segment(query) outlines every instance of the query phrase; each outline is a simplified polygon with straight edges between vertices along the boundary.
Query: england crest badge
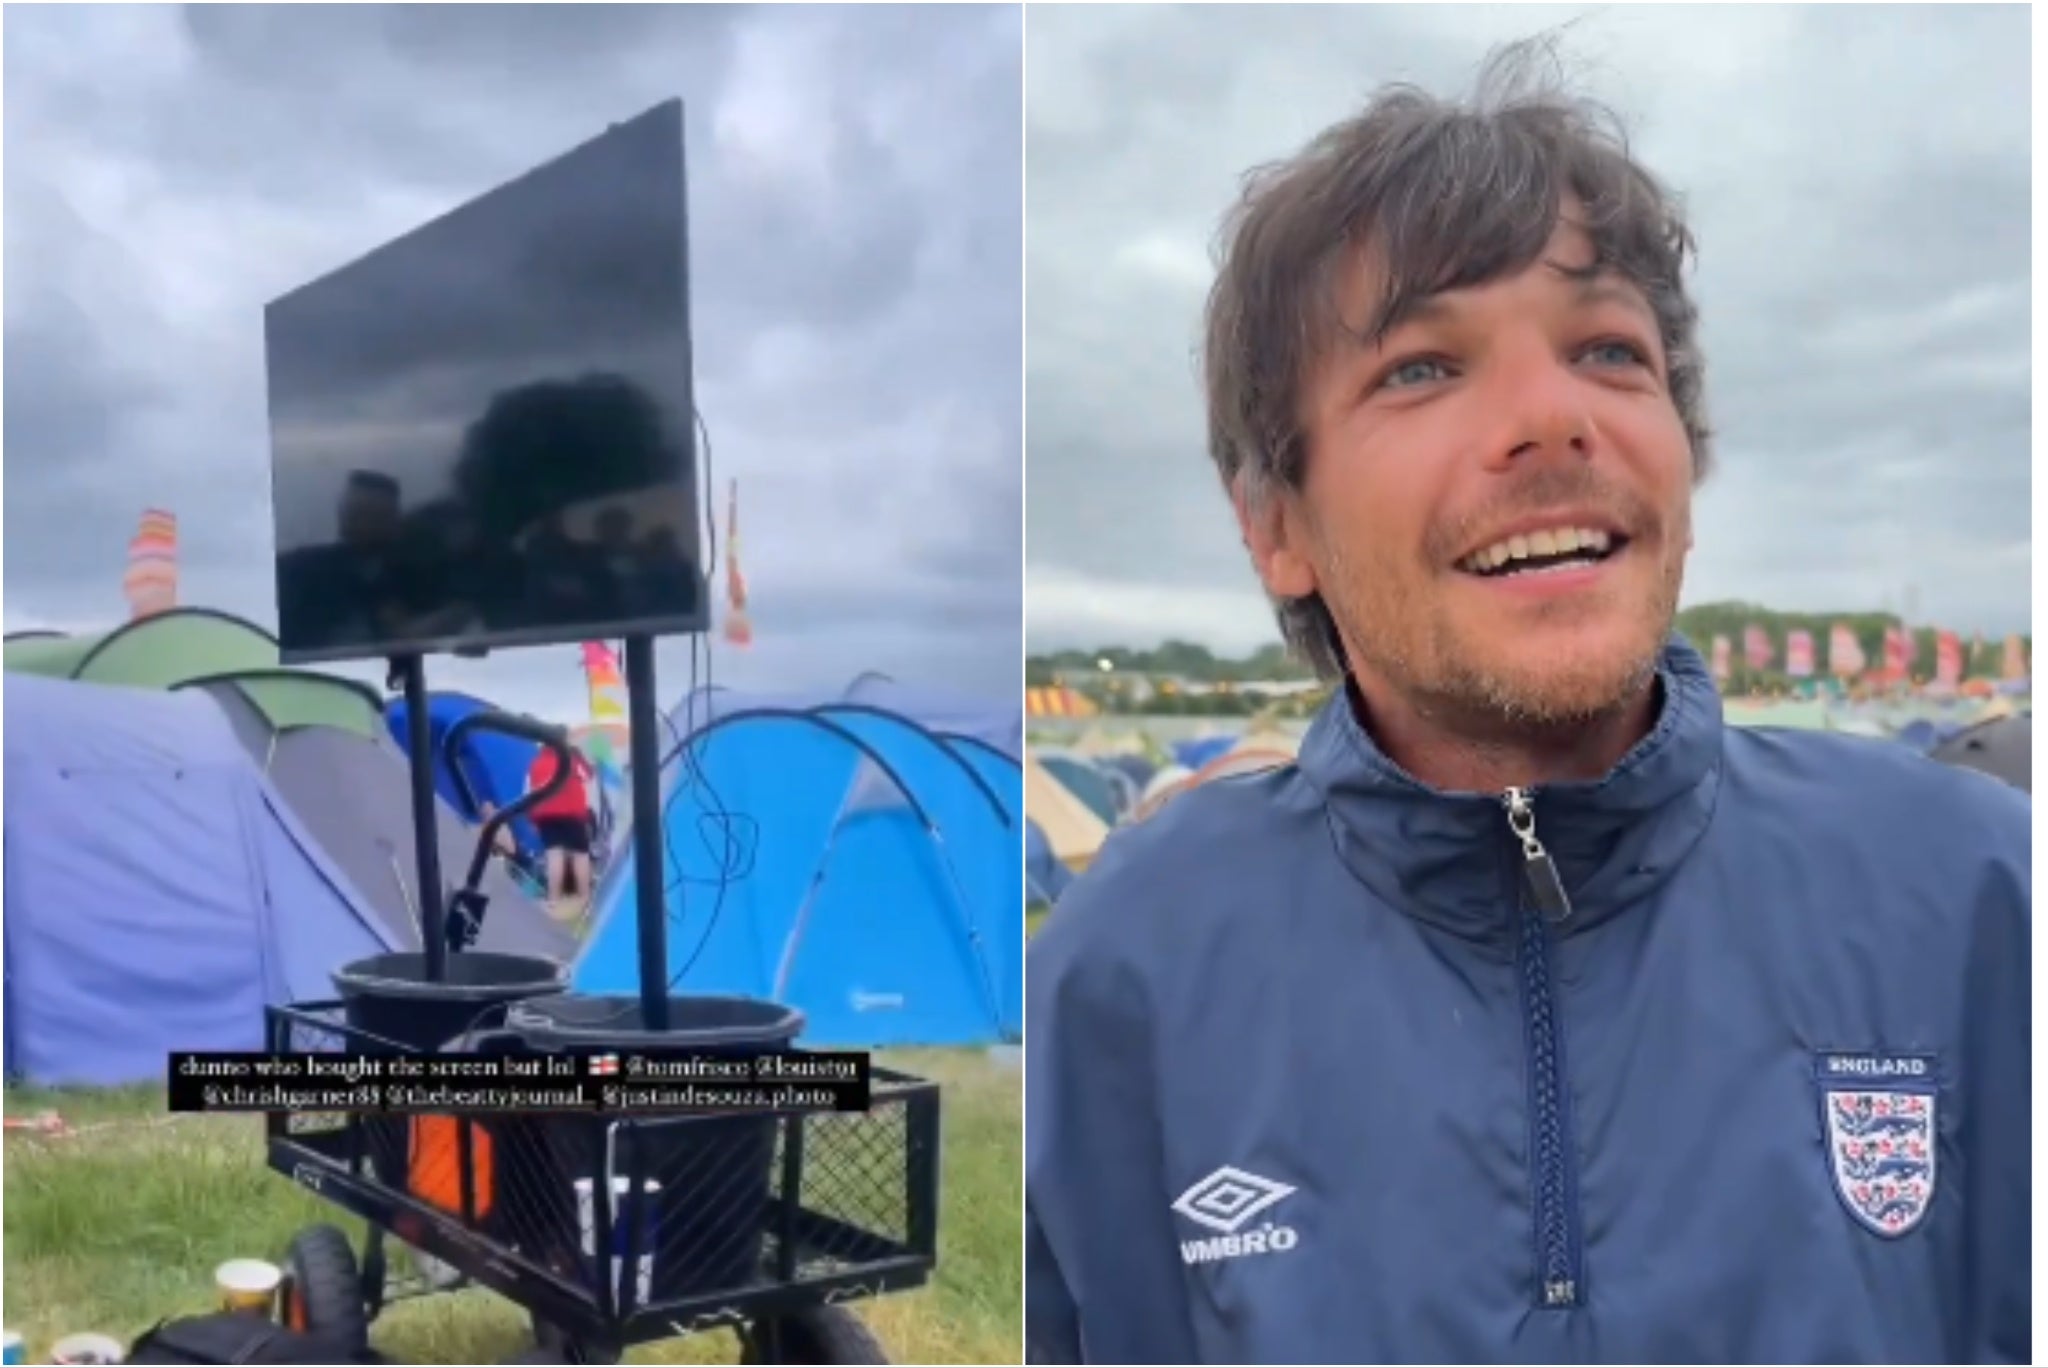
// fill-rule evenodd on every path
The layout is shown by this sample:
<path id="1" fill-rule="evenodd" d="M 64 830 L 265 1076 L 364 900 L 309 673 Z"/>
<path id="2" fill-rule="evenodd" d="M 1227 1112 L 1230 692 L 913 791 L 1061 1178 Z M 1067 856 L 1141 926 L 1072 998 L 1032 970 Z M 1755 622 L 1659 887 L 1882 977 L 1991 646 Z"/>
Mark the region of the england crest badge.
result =
<path id="1" fill-rule="evenodd" d="M 1818 1070 L 1830 1172 L 1836 1191 L 1852 1216 L 1877 1235 L 1896 1238 L 1915 1230 L 1931 1207 L 1936 1189 L 1939 1136 L 1937 1121 L 1938 1087 L 1933 1057 L 1923 1055 L 1857 1054 L 1834 1052 L 1821 1055 Z"/>

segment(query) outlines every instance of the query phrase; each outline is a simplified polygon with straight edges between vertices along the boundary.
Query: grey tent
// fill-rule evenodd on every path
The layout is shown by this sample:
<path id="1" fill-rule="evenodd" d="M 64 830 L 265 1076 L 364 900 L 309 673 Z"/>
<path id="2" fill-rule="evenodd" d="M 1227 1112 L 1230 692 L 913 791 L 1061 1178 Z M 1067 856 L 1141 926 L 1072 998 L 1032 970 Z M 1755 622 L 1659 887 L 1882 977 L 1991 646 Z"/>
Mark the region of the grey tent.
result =
<path id="1" fill-rule="evenodd" d="M 2031 714 L 2019 714 L 1983 723 L 1969 728 L 1937 744 L 1929 754 L 1942 763 L 1981 770 L 2031 795 Z"/>
<path id="2" fill-rule="evenodd" d="M 234 681 L 221 678 L 196 685 L 221 707 L 238 737 L 329 858 L 341 867 L 403 945 L 419 945 L 418 875 L 411 821 L 410 767 L 407 758 L 383 732 L 367 735 L 332 725 L 303 725 L 275 731 Z M 575 939 L 513 881 L 498 859 L 489 862 L 480 888 L 489 901 L 478 949 L 534 954 L 565 961 L 574 954 Z M 478 834 L 437 798 L 440 865 L 444 890 L 465 878 Z"/>

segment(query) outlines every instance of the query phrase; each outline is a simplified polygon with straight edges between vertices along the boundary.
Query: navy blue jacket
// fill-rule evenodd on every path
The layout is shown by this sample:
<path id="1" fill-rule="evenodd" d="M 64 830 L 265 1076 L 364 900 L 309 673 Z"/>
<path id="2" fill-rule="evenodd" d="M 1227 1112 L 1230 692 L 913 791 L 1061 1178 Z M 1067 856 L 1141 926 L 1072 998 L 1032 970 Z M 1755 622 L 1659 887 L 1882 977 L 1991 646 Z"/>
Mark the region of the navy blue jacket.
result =
<path id="1" fill-rule="evenodd" d="M 1033 1362 L 2030 1362 L 2030 799 L 1984 775 L 1941 767 L 1889 741 L 1726 727 L 1700 655 L 1676 637 L 1663 656 L 1659 723 L 1605 779 L 1517 795 L 1450 795 L 1425 788 L 1380 753 L 1339 695 L 1311 727 L 1296 768 L 1197 788 L 1111 840 L 1036 938 L 1027 960 L 1027 1328 Z"/>

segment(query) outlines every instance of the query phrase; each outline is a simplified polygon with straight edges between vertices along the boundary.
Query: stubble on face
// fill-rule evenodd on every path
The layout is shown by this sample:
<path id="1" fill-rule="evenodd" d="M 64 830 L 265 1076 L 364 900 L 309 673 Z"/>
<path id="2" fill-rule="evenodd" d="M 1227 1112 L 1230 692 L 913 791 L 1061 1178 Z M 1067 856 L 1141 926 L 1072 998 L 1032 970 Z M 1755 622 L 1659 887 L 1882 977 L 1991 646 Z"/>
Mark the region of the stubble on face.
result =
<path id="1" fill-rule="evenodd" d="M 1320 593 L 1338 626 L 1356 685 L 1369 704 L 1392 703 L 1467 738 L 1537 739 L 1629 711 L 1645 697 L 1676 613 L 1691 536 L 1689 445 L 1661 377 L 1661 352 L 1644 303 L 1615 304 L 1611 280 L 1587 282 L 1591 245 L 1568 213 L 1541 261 L 1460 303 L 1453 322 L 1391 336 L 1369 365 L 1341 362 L 1322 380 L 1323 407 L 1305 424 L 1316 446 L 1294 521 Z M 1564 511 L 1589 512 L 1627 536 L 1627 544 L 1591 587 L 1555 596 L 1511 593 L 1454 564 L 1512 521 Z M 1355 390 L 1385 365 L 1436 364 L 1438 354 L 1451 358 L 1444 380 L 1359 400 Z M 1650 359 L 1640 367 L 1585 366 L 1579 349 L 1617 332 L 1644 348 Z M 1605 304 L 1577 305 L 1571 292 L 1607 290 Z"/>
<path id="2" fill-rule="evenodd" d="M 1332 534 L 1312 503 L 1303 502 L 1304 524 L 1310 535 L 1320 592 L 1338 626 L 1350 665 L 1368 695 L 1392 691 L 1419 713 L 1476 733 L 1568 731 L 1610 715 L 1637 700 L 1653 679 L 1682 594 L 1685 556 L 1691 533 L 1689 503 L 1662 517 L 1659 546 L 1637 544 L 1635 554 L 1657 556 L 1657 567 L 1632 600 L 1612 605 L 1565 601 L 1528 607 L 1531 628 L 1564 627 L 1599 612 L 1623 612 L 1636 625 L 1623 649 L 1577 653 L 1531 652 L 1516 641 L 1488 640 L 1483 631 L 1448 614 L 1429 612 L 1430 595 L 1413 591 L 1387 564 L 1394 556 Z M 1659 520 L 1639 500 L 1591 493 L 1587 478 L 1545 470 L 1528 478 L 1492 517 L 1496 522 L 1518 511 L 1562 503 L 1615 505 L 1626 510 L 1616 520 L 1643 529 Z M 1470 545 L 1472 518 L 1433 525 L 1425 540 L 1436 547 Z M 1439 562 L 1457 554 L 1456 549 L 1431 553 Z"/>

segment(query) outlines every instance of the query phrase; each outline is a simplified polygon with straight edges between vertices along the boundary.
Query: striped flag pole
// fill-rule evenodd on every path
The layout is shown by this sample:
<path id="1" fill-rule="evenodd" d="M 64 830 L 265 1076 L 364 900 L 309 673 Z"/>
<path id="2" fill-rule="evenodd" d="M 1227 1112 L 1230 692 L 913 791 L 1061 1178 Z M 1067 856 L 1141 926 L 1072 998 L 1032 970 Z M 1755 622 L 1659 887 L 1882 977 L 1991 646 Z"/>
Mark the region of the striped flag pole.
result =
<path id="1" fill-rule="evenodd" d="M 739 561 L 739 533 L 737 517 L 737 478 L 730 483 L 726 551 L 727 605 L 723 634 L 726 642 L 743 648 L 751 644 L 753 637 L 751 623 L 746 611 L 747 597 L 746 585 Z"/>
<path id="2" fill-rule="evenodd" d="M 131 619 L 138 619 L 166 611 L 178 605 L 177 522 L 175 513 L 160 509 L 145 509 L 141 516 L 137 531 L 129 543 L 123 589 L 130 608 Z"/>

